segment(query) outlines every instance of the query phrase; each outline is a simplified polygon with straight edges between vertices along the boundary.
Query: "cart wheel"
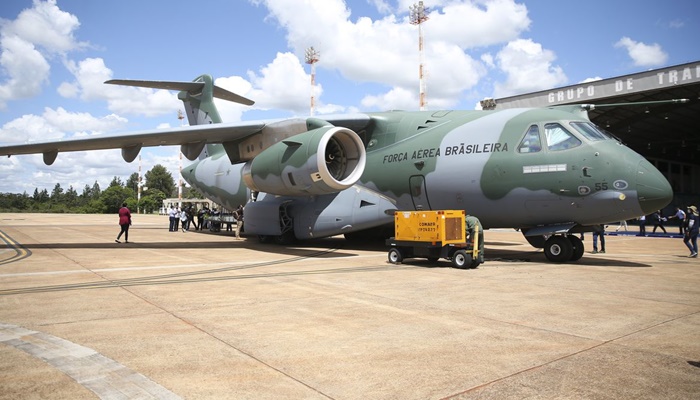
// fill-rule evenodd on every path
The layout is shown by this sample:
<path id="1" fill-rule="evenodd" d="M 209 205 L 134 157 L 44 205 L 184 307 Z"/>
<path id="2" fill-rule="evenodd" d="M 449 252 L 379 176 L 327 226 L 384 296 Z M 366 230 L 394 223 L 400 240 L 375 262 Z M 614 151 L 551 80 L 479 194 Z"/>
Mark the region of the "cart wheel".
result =
<path id="1" fill-rule="evenodd" d="M 470 254 L 463 250 L 459 250 L 454 253 L 452 259 L 452 263 L 455 268 L 464 269 L 469 268 L 472 262 L 472 258 Z"/>
<path id="2" fill-rule="evenodd" d="M 403 257 L 400 251 L 396 248 L 393 248 L 389 250 L 388 255 L 388 261 L 391 263 L 398 264 L 402 262 L 403 261 Z"/>

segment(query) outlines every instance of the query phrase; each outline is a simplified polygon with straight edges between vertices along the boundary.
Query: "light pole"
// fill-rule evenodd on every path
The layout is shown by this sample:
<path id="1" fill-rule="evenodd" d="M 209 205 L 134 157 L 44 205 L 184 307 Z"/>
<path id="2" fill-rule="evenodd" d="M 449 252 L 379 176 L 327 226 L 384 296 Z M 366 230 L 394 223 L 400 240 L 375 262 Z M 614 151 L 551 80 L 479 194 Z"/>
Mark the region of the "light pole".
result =
<path id="1" fill-rule="evenodd" d="M 182 205 L 182 188 L 183 184 L 182 169 L 182 150 L 181 148 L 178 152 L 179 160 L 179 170 L 178 195 L 179 206 L 181 207 Z M 178 118 L 180 121 L 181 126 L 184 126 L 184 116 L 181 110 L 178 110 Z"/>
<path id="2" fill-rule="evenodd" d="M 141 156 L 139 153 L 138 177 L 137 186 L 137 214 L 140 214 L 140 205 L 142 188 L 143 182 L 142 184 L 141 165 Z"/>
<path id="3" fill-rule="evenodd" d="M 314 116 L 315 102 L 314 96 L 315 92 L 315 65 L 319 60 L 320 56 L 320 52 L 316 50 L 312 47 L 307 48 L 305 52 L 305 62 L 311 65 L 311 86 L 310 109 L 310 115 Z"/>
<path id="4" fill-rule="evenodd" d="M 427 101 L 426 98 L 426 87 L 424 77 L 423 62 L 424 56 L 423 37 L 421 24 L 428 19 L 427 13 L 428 9 L 424 6 L 423 1 L 420 1 L 416 4 L 414 4 L 409 7 L 409 20 L 411 24 L 418 25 L 419 33 L 419 77 L 420 85 L 419 102 L 420 110 L 425 110 Z"/>

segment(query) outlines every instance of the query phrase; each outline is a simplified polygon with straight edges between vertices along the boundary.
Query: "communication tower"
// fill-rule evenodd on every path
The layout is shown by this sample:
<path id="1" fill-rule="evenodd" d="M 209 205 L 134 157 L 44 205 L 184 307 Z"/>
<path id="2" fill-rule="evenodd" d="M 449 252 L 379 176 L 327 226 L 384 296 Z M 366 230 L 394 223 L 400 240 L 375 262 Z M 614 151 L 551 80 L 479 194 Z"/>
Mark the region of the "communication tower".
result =
<path id="1" fill-rule="evenodd" d="M 311 86 L 310 109 L 310 115 L 313 116 L 315 107 L 315 97 L 314 99 L 315 91 L 315 64 L 319 61 L 320 57 L 320 52 L 314 49 L 313 46 L 306 49 L 305 54 L 305 62 L 311 65 Z"/>
<path id="2" fill-rule="evenodd" d="M 420 110 L 425 110 L 427 102 L 426 97 L 426 88 L 423 63 L 424 59 L 423 34 L 422 31 L 422 23 L 428 20 L 428 8 L 425 7 L 423 1 L 420 1 L 416 4 L 414 4 L 409 7 L 409 20 L 411 24 L 418 25 L 419 35 L 419 77 L 420 85 L 419 102 Z"/>

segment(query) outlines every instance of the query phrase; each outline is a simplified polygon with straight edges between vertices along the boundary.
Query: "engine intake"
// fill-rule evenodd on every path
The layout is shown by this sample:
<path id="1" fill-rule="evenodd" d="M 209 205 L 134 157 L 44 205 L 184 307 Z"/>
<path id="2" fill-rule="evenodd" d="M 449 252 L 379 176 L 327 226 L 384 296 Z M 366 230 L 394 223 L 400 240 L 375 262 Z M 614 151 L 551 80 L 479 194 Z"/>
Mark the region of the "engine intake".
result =
<path id="1" fill-rule="evenodd" d="M 346 127 L 324 126 L 291 137 L 273 145 L 261 153 L 252 160 L 247 162 L 243 169 L 243 180 L 251 190 L 278 195 L 296 196 L 317 195 L 339 192 L 355 184 L 364 172 L 366 161 L 366 154 L 362 140 L 356 133 Z"/>

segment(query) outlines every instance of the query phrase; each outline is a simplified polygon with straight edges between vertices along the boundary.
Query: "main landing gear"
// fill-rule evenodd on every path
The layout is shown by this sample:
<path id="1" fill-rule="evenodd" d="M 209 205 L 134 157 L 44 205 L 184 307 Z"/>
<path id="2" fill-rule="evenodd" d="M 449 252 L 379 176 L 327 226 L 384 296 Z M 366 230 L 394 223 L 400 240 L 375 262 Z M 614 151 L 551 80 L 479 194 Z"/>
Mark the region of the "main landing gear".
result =
<path id="1" fill-rule="evenodd" d="M 544 241 L 544 250 L 546 258 L 551 262 L 560 263 L 575 261 L 579 260 L 584 255 L 584 246 L 583 242 L 579 237 L 572 235 L 553 235 Z"/>

